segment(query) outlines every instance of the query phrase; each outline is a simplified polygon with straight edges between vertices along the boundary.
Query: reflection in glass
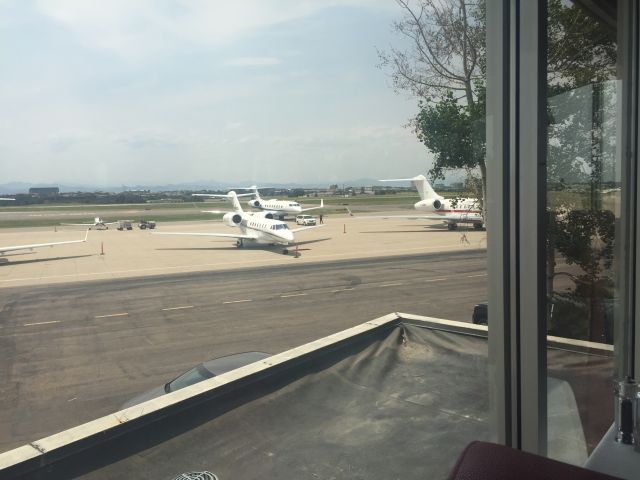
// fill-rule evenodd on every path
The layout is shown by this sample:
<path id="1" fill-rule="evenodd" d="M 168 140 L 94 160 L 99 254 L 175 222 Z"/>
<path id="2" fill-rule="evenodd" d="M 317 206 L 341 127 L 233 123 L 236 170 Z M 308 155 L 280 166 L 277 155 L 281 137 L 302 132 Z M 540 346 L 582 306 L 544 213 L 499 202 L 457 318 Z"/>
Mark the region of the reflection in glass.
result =
<path id="1" fill-rule="evenodd" d="M 548 334 L 556 336 L 605 344 L 613 343 L 613 308 L 617 294 L 615 270 L 621 259 L 615 258 L 616 222 L 620 215 L 620 166 L 617 162 L 617 96 L 619 85 L 616 75 L 617 44 L 615 2 L 608 2 L 609 7 L 596 11 L 582 4 L 555 0 L 548 0 L 547 109 L 548 113 L 547 174 L 547 219 L 546 292 Z M 612 401 L 611 386 L 613 358 L 605 353 L 611 348 L 602 345 L 601 349 L 569 358 L 551 347 L 548 351 L 548 456 L 575 463 L 583 463 L 612 422 Z M 572 417 L 581 420 L 577 424 L 566 420 Z M 565 429 L 557 428 L 564 421 Z"/>

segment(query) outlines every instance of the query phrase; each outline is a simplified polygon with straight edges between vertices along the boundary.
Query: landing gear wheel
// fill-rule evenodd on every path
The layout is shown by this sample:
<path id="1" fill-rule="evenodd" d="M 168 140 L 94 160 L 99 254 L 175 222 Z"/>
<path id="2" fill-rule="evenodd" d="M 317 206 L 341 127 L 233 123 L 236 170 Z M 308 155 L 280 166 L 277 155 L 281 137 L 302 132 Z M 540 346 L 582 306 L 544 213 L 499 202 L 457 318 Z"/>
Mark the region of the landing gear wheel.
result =
<path id="1" fill-rule="evenodd" d="M 474 223 L 474 225 L 473 225 L 475 230 L 484 230 L 484 228 L 483 224 L 479 223 Z"/>
<path id="2" fill-rule="evenodd" d="M 242 248 L 243 247 L 243 243 L 242 239 L 240 239 L 236 241 L 236 245 L 238 248 Z"/>
<path id="3" fill-rule="evenodd" d="M 290 251 L 286 248 L 285 247 L 282 251 L 283 255 L 287 255 L 289 252 Z"/>
<path id="4" fill-rule="evenodd" d="M 447 226 L 448 230 L 452 231 L 457 229 L 457 224 L 453 223 L 448 223 Z"/>

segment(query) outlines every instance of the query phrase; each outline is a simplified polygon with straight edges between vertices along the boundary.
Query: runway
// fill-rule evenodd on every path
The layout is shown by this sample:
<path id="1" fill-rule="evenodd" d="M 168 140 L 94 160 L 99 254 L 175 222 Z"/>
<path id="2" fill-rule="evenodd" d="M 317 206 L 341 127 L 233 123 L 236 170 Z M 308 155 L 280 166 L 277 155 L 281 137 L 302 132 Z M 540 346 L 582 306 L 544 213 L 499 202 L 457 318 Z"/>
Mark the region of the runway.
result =
<path id="1" fill-rule="evenodd" d="M 228 270 L 2 289 L 0 320 L 0 401 L 4 407 L 0 415 L 0 452 L 117 410 L 124 401 L 145 390 L 164 383 L 199 363 L 217 356 L 252 350 L 276 353 L 394 311 L 399 311 L 469 322 L 474 304 L 486 300 L 486 251 L 467 249 L 462 251 L 314 263 L 256 267 Z"/>

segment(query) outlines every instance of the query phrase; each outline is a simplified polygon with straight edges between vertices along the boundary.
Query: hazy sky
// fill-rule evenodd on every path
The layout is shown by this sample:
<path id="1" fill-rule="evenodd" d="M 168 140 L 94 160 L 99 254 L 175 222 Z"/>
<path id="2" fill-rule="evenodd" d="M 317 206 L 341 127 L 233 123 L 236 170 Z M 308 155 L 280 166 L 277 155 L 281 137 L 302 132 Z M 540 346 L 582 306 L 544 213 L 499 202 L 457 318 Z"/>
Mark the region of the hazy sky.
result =
<path id="1" fill-rule="evenodd" d="M 52 1 L 0 0 L 0 156 L 3 165 L 1 183 L 12 181 L 78 183 L 98 185 L 151 184 L 209 180 L 252 180 L 258 182 L 323 182 L 347 179 L 410 176 L 427 171 L 430 155 L 405 125 L 417 109 L 417 101 L 394 93 L 387 75 L 379 69 L 376 49 L 400 42 L 390 24 L 401 13 L 393 0 L 380 1 L 214 0 L 60 0 Z"/>

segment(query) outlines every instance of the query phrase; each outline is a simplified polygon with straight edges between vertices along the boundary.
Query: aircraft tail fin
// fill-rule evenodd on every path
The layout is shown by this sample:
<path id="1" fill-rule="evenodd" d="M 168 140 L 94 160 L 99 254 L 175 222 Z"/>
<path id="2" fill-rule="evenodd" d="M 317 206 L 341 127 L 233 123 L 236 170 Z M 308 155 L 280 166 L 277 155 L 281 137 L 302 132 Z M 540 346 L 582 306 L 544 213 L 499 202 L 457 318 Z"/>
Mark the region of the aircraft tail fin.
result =
<path id="1" fill-rule="evenodd" d="M 436 198 L 440 197 L 433 189 L 427 179 L 424 175 L 419 175 L 411 178 L 397 179 L 392 179 L 378 180 L 384 182 L 410 181 L 417 190 L 420 196 L 421 200 Z"/>
<path id="2" fill-rule="evenodd" d="M 238 196 L 235 191 L 231 191 L 227 193 L 227 198 L 231 200 L 234 210 L 239 213 L 243 213 L 243 210 L 240 201 L 238 200 Z"/>
<path id="3" fill-rule="evenodd" d="M 238 197 L 248 196 L 252 196 L 252 193 L 244 194 L 238 194 L 233 190 L 225 194 L 192 194 L 192 196 L 199 196 L 213 198 L 223 198 L 231 200 L 233 207 L 235 212 L 243 213 L 243 210 L 239 201 Z M 217 213 L 212 211 L 209 213 Z"/>
<path id="4" fill-rule="evenodd" d="M 245 187 L 236 187 L 232 189 L 235 190 L 249 190 L 253 193 L 249 194 L 240 194 L 243 195 L 254 195 L 256 199 L 260 200 L 261 198 L 258 187 L 255 185 L 251 185 L 253 186 Z"/>

